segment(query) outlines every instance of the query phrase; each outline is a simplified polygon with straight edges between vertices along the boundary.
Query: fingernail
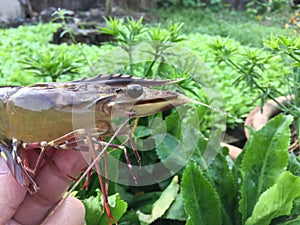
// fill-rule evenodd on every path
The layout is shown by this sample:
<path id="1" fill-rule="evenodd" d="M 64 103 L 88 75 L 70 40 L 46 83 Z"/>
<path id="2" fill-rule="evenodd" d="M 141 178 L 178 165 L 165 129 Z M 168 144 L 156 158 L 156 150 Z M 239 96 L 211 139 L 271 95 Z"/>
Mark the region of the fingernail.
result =
<path id="1" fill-rule="evenodd" d="M 2 174 L 6 174 L 8 172 L 8 168 L 4 159 L 0 157 L 0 176 Z"/>

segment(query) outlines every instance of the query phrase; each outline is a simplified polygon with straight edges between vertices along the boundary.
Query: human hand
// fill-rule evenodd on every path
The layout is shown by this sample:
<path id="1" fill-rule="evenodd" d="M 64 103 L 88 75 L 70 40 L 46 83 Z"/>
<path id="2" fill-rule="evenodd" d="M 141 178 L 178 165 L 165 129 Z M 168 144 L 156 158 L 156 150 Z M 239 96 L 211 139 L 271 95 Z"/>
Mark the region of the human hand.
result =
<path id="1" fill-rule="evenodd" d="M 60 200 L 72 181 L 67 175 L 74 177 L 86 166 L 86 162 L 78 151 L 66 150 L 52 150 L 51 159 L 55 164 L 55 165 L 45 162 L 34 179 L 40 188 L 39 192 L 32 195 L 28 193 L 26 187 L 21 187 L 17 182 L 10 172 L 4 160 L 0 156 L 0 225 L 31 225 L 40 224 L 51 210 Z M 60 205 L 54 213 L 45 223 L 45 225 L 55 224 L 56 225 L 80 225 L 84 224 L 84 218 L 85 210 L 83 204 L 77 199 L 73 197 L 67 197 L 64 202 Z"/>

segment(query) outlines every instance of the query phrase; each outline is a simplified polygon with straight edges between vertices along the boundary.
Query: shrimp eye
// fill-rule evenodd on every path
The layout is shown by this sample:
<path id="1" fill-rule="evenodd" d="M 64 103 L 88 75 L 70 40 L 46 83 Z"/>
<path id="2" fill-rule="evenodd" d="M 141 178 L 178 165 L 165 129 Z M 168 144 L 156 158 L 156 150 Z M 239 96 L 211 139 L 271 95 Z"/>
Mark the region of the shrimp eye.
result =
<path id="1" fill-rule="evenodd" d="M 131 85 L 127 85 L 127 90 L 126 90 L 128 95 L 132 98 L 136 98 L 140 97 L 143 93 L 143 89 L 141 85 L 135 84 L 129 84 Z"/>

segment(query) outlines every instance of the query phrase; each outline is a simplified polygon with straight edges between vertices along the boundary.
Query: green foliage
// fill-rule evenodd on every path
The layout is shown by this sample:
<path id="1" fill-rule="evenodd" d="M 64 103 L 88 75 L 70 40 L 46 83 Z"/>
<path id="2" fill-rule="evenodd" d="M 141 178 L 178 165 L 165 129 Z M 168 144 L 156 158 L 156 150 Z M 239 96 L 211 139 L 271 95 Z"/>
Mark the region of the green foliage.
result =
<path id="1" fill-rule="evenodd" d="M 296 198 L 300 196 L 300 191 L 299 193 L 300 185 L 300 179 L 289 172 L 285 170 L 281 175 L 273 186 L 267 190 L 261 195 L 256 204 L 252 214 L 246 221 L 245 225 L 253 225 L 258 224 L 265 225 L 269 225 L 272 219 L 281 216 L 290 214 L 293 206 L 293 202 Z"/>
<path id="2" fill-rule="evenodd" d="M 244 148 L 245 152 L 242 162 L 241 167 L 243 180 L 242 185 L 242 198 L 239 209 L 243 216 L 243 223 L 251 214 L 254 207 L 262 193 L 275 184 L 275 183 L 286 168 L 288 164 L 288 155 L 284 150 L 288 148 L 290 139 L 290 131 L 289 126 L 292 120 L 291 117 L 284 118 L 282 114 L 269 122 L 267 126 L 258 131 L 251 134 L 252 138 L 247 143 Z M 260 147 L 263 146 L 263 149 Z"/>
<path id="3" fill-rule="evenodd" d="M 223 1 L 221 0 L 211 0 L 204 2 L 196 0 L 158 0 L 157 3 L 162 6 L 166 8 L 173 7 L 204 7 L 206 6 L 211 7 L 215 7 L 219 6 L 220 7 L 225 7 L 222 5 Z"/>
<path id="4" fill-rule="evenodd" d="M 179 124 L 173 122 L 181 120 L 180 116 L 172 111 L 156 116 L 160 119 L 165 118 L 167 135 L 162 139 L 159 135 L 160 126 L 156 122 L 152 127 L 148 124 L 154 117 L 140 120 L 133 138 L 138 142 L 146 139 L 155 144 L 161 143 L 156 149 L 145 157 L 143 151 L 142 162 L 145 165 L 161 161 L 165 167 L 171 169 L 174 164 L 184 164 L 184 157 L 178 157 L 171 164 L 167 157 L 174 152 L 175 146 L 179 146 L 183 153 L 194 151 L 191 162 L 184 171 L 176 171 L 174 178 L 147 187 L 130 187 L 109 183 L 109 198 L 112 208 L 112 213 L 120 225 L 135 225 L 153 222 L 159 224 L 197 224 L 202 220 L 208 224 L 240 225 L 249 224 L 298 224 L 300 219 L 299 176 L 299 159 L 292 155 L 288 158 L 287 151 L 290 117 L 280 116 L 273 120 L 259 133 L 254 132 L 243 153 L 235 163 L 228 159 L 228 151 L 224 148 L 219 150 L 212 163 L 207 163 L 203 158 L 208 143 L 202 138 L 191 140 L 190 136 L 199 135 L 199 130 L 187 130 L 183 132 L 182 126 L 186 124 L 195 124 L 194 113 L 201 119 L 208 109 L 199 106 L 194 111 L 186 111 L 184 120 Z M 156 77 L 157 74 L 165 78 L 174 78 L 183 77 L 188 78 L 180 83 L 180 89 L 192 97 L 205 100 L 199 86 L 189 75 L 190 69 L 194 67 L 193 61 L 180 62 L 175 66 L 168 65 L 166 54 L 171 43 L 176 43 L 194 53 L 202 59 L 221 85 L 227 103 L 226 108 L 231 114 L 244 117 L 260 92 L 246 90 L 246 83 L 238 81 L 246 80 L 248 84 L 254 86 L 262 79 L 265 84 L 270 84 L 277 89 L 283 87 L 277 78 L 290 72 L 278 56 L 274 56 L 261 49 L 250 48 L 243 45 L 261 46 L 261 37 L 271 31 L 277 33 L 284 32 L 278 28 L 261 26 L 239 13 L 223 11 L 216 14 L 206 10 L 190 10 L 177 13 L 164 13 L 176 21 L 187 21 L 184 26 L 180 23 L 165 23 L 150 26 L 142 23 L 142 18 L 136 21 L 132 19 L 119 20 L 110 18 L 106 19 L 107 26 L 101 31 L 114 35 L 116 41 L 110 45 L 97 46 L 75 45 L 68 46 L 64 45 L 56 46 L 48 43 L 56 25 L 39 25 L 35 27 L 22 27 L 15 29 L 1 30 L 0 59 L 6 63 L 0 65 L 0 83 L 5 84 L 27 84 L 41 81 L 41 78 L 30 76 L 30 71 L 24 70 L 19 62 L 27 58 L 48 57 L 41 62 L 58 58 L 60 54 L 67 54 L 69 59 L 83 59 L 97 66 L 100 58 L 104 57 L 106 51 L 118 46 L 125 50 L 127 58 L 134 57 L 134 48 L 137 41 L 152 41 L 146 49 L 153 57 L 148 62 L 123 64 L 124 70 L 115 72 L 127 72 L 139 76 Z M 98 184 L 93 178 L 88 192 L 79 191 L 77 196 L 83 199 L 87 211 L 86 224 L 107 224 L 107 217 L 102 211 L 101 193 L 95 190 Z M 85 76 L 94 74 L 93 68 L 86 64 L 81 70 Z M 219 42 L 214 51 L 218 52 L 216 59 L 209 45 L 212 39 Z M 200 34 L 195 32 L 214 34 L 237 39 L 227 38 L 225 45 L 219 37 Z M 225 63 L 229 59 L 241 68 L 235 68 Z M 73 75 L 65 75 L 58 80 L 71 79 Z M 110 170 L 114 170 L 115 164 L 110 164 Z M 292 46 L 284 50 L 293 52 Z M 183 36 L 181 32 L 188 32 L 191 34 Z M 236 88 L 230 88 L 235 80 Z M 53 67 L 63 68 L 61 64 Z M 48 52 L 45 56 L 41 52 Z M 148 137 L 152 134 L 153 138 Z"/>
<path id="5" fill-rule="evenodd" d="M 295 122 L 294 124 L 298 135 L 298 141 L 300 138 L 300 72 L 300 38 L 295 37 L 291 37 L 277 36 L 278 37 L 271 36 L 270 38 L 264 41 L 264 44 L 271 49 L 273 54 L 277 55 L 279 54 L 284 57 L 288 57 L 287 62 L 290 67 L 290 72 L 286 78 L 286 83 L 288 91 L 288 94 L 294 96 L 294 100 L 292 104 L 288 104 L 288 107 L 283 106 L 279 105 L 283 111 L 289 113 L 294 116 Z"/>
<path id="6" fill-rule="evenodd" d="M 103 209 L 102 211 L 103 203 L 102 195 L 99 189 L 97 191 L 97 196 L 90 196 L 89 198 L 83 199 L 83 202 L 85 206 L 86 210 L 86 215 L 85 219 L 87 224 L 90 225 L 98 225 L 109 224 L 108 221 L 107 214 L 106 214 Z M 115 194 L 111 196 L 108 196 L 108 200 L 111 210 L 112 214 L 117 221 L 120 219 L 120 218 L 125 212 L 127 208 L 127 204 L 125 201 L 121 200 L 119 194 Z"/>
<path id="7" fill-rule="evenodd" d="M 163 61 L 163 56 L 164 51 L 170 47 L 170 43 L 176 43 L 182 41 L 181 32 L 182 24 L 178 23 L 169 23 L 166 29 L 161 29 L 161 25 L 159 24 L 156 26 L 149 26 L 142 24 L 143 20 L 143 16 L 140 19 L 136 21 L 130 18 L 126 18 L 126 22 L 121 19 L 112 18 L 105 19 L 106 23 L 106 27 L 100 28 L 100 32 L 107 34 L 113 35 L 116 41 L 113 44 L 120 47 L 125 50 L 128 56 L 129 62 L 129 66 L 128 73 L 136 75 L 137 71 L 143 69 L 144 72 L 143 77 L 149 77 L 154 74 L 157 74 L 159 70 L 161 70 L 160 66 L 159 61 Z M 144 50 L 153 56 L 153 60 L 142 65 L 138 64 L 136 69 L 133 60 L 134 55 L 133 54 L 134 49 L 138 42 L 143 42 L 141 41 L 148 42 L 150 46 L 150 50 Z M 152 70 L 156 69 L 156 73 Z M 168 67 L 165 71 L 171 68 Z"/>
<path id="8" fill-rule="evenodd" d="M 243 52 L 240 51 L 235 47 L 230 46 L 226 40 L 218 39 L 213 42 L 210 46 L 213 51 L 216 60 L 218 64 L 224 63 L 234 69 L 238 74 L 238 75 L 233 84 L 238 84 L 245 82 L 246 86 L 252 91 L 256 91 L 261 107 L 264 105 L 267 99 L 272 99 L 277 103 L 281 110 L 294 116 L 295 120 L 295 127 L 299 137 L 300 95 L 300 79 L 299 72 L 300 60 L 299 55 L 300 39 L 295 37 L 289 38 L 282 36 L 275 37 L 271 35 L 271 38 L 264 41 L 265 45 L 273 50 L 271 54 L 259 49 L 248 49 Z M 264 83 L 264 74 L 266 70 L 270 70 L 276 58 L 281 60 L 282 65 L 287 64 L 285 74 L 284 71 L 278 71 L 274 70 L 275 76 L 281 79 L 280 81 L 282 86 L 281 91 L 277 85 L 269 81 Z M 285 95 L 292 95 L 296 97 L 293 104 L 290 103 L 286 106 L 276 101 L 276 97 L 282 96 Z M 279 59 L 278 54 L 283 57 Z"/>
<path id="9" fill-rule="evenodd" d="M 38 54 L 43 55 L 43 52 L 50 52 L 56 55 L 65 54 L 74 56 L 74 59 L 78 59 L 82 58 L 86 61 L 95 61 L 105 52 L 112 48 L 109 46 L 104 46 L 100 48 L 96 46 L 80 45 L 68 45 L 64 44 L 60 45 L 49 44 L 52 35 L 60 25 L 51 23 L 49 24 L 41 24 L 34 26 L 21 26 L 17 28 L 0 30 L 0 61 L 5 63 L 0 64 L 0 84 L 5 85 L 26 85 L 44 81 L 41 77 L 33 76 L 30 70 L 24 70 L 24 64 L 20 63 L 26 59 L 36 58 Z M 99 71 L 95 72 L 89 65 L 84 64 L 80 72 L 86 76 L 91 75 L 96 75 Z M 63 80 L 70 80 L 73 78 L 67 75 L 62 77 Z M 82 77 L 82 75 L 77 75 L 76 78 Z M 84 56 L 83 58 L 82 52 L 84 52 Z"/>
<path id="10" fill-rule="evenodd" d="M 165 213 L 172 203 L 176 198 L 178 194 L 179 186 L 178 181 L 178 177 L 174 175 L 173 179 L 166 189 L 162 192 L 159 198 L 153 205 L 152 209 L 151 214 L 145 214 L 138 210 L 137 213 L 141 222 L 145 224 L 150 224 L 165 214 Z"/>
<path id="11" fill-rule="evenodd" d="M 181 187 L 182 189 L 185 207 L 185 210 L 188 215 L 187 223 L 185 224 L 191 225 L 195 225 L 199 224 L 208 225 L 213 224 L 217 225 L 221 225 L 220 200 L 216 192 L 211 183 L 205 178 L 201 172 L 199 167 L 195 163 L 191 163 L 185 170 L 183 175 Z"/>
<path id="12" fill-rule="evenodd" d="M 290 132 L 289 126 L 292 120 L 290 116 L 279 115 L 270 121 L 265 127 L 258 131 L 253 131 L 244 149 L 244 154 L 240 155 L 236 163 L 228 160 L 228 152 L 226 148 L 221 149 L 205 170 L 200 170 L 199 165 L 204 166 L 205 162 L 203 158 L 208 142 L 200 137 L 191 161 L 185 169 L 181 178 L 179 194 L 177 180 L 173 179 L 166 189 L 162 183 L 161 191 L 149 192 L 137 197 L 129 198 L 128 203 L 133 207 L 142 223 L 148 224 L 152 222 L 170 219 L 178 221 L 184 221 L 188 224 L 208 224 L 242 225 L 249 224 L 270 224 L 274 225 L 281 224 L 297 224 L 300 212 L 299 193 L 300 178 L 299 173 L 299 163 L 293 154 L 288 160 L 288 148 Z M 131 211 L 124 215 L 132 218 L 133 224 L 138 224 L 135 213 Z M 148 133 L 139 132 L 144 136 Z M 126 195 L 130 192 L 128 188 Z"/>
<path id="13" fill-rule="evenodd" d="M 27 57 L 19 63 L 25 64 L 24 69 L 29 70 L 35 76 L 45 78 L 50 77 L 52 82 L 56 82 L 59 78 L 66 75 L 70 75 L 70 78 L 73 80 L 75 76 L 80 74 L 80 70 L 83 65 L 83 59 L 79 57 L 76 52 L 66 52 L 49 50 L 42 53 L 37 53 L 37 55 L 32 57 Z"/>
<path id="14" fill-rule="evenodd" d="M 228 112 L 238 118 L 244 118 L 253 107 L 260 103 L 257 97 L 261 95 L 264 97 L 260 91 L 254 88 L 249 91 L 251 83 L 259 81 L 262 86 L 267 87 L 273 87 L 274 90 L 287 90 L 282 82 L 282 77 L 289 73 L 289 68 L 282 62 L 280 57 L 277 56 L 271 57 L 272 55 L 263 49 L 244 46 L 230 38 L 223 38 L 199 34 L 187 35 L 186 40 L 181 43 L 182 47 L 187 47 L 196 54 L 204 61 L 218 83 L 220 84 L 225 104 L 225 112 Z M 233 127 L 237 125 L 237 121 L 230 118 L 227 119 L 228 126 Z M 237 65 L 245 68 L 245 72 L 243 72 L 235 66 Z M 235 65 L 224 63 L 225 60 L 235 63 Z M 254 64 L 257 65 L 253 68 L 250 66 Z M 248 70 L 251 76 L 247 76 Z M 247 87 L 246 79 L 249 85 Z"/>
<path id="15" fill-rule="evenodd" d="M 290 35 L 294 34 L 290 31 L 282 28 L 282 25 L 289 19 L 290 15 L 289 13 L 284 13 L 284 16 L 278 16 L 278 12 L 258 19 L 250 16 L 245 12 L 239 12 L 225 9 L 221 10 L 213 11 L 209 8 L 205 9 L 199 8 L 191 8 L 187 9 L 183 8 L 178 9 L 170 8 L 158 10 L 157 13 L 162 23 L 165 24 L 169 21 L 184 23 L 182 30 L 185 34 L 205 34 L 213 36 L 221 36 L 221 37 L 234 39 L 244 45 L 255 47 L 263 47 L 262 40 L 263 38 L 272 34 L 283 35 Z"/>
<path id="16" fill-rule="evenodd" d="M 293 171 L 287 171 L 288 159 L 288 150 L 290 131 L 289 126 L 293 119 L 289 116 L 280 115 L 273 119 L 264 127 L 260 130 L 252 133 L 244 149 L 244 154 L 240 155 L 236 163 L 232 164 L 225 158 L 228 152 L 224 151 L 220 151 L 214 161 L 210 164 L 206 170 L 201 171 L 199 165 L 192 161 L 187 167 L 184 172 L 181 185 L 181 189 L 184 199 L 185 210 L 189 217 L 186 223 L 197 224 L 200 220 L 202 224 L 234 224 L 249 225 L 260 224 L 264 225 L 287 224 L 292 224 L 297 222 L 300 214 L 298 200 L 300 195 L 299 191 L 300 177 L 293 174 Z M 193 157 L 195 161 L 199 161 L 203 155 L 206 143 L 203 139 L 198 145 L 200 152 L 196 151 L 197 154 Z M 207 222 L 214 218 L 213 222 Z M 292 167 L 296 167 L 294 162 Z"/>
<path id="17" fill-rule="evenodd" d="M 226 158 L 228 152 L 226 148 L 222 148 L 219 152 L 215 157 L 213 161 L 204 172 L 204 175 L 213 186 L 216 191 L 221 202 L 220 206 L 222 215 L 222 220 L 224 224 L 231 224 L 234 218 L 234 214 L 231 212 L 234 212 L 236 207 L 237 199 L 236 200 L 237 192 L 237 186 L 235 178 L 227 163 Z M 203 163 L 202 161 L 205 149 L 207 144 L 205 140 L 200 140 L 201 143 L 198 144 L 198 147 L 195 152 L 193 158 L 196 161 L 200 164 Z M 219 178 L 222 177 L 222 179 Z"/>
<path id="18" fill-rule="evenodd" d="M 278 49 L 276 53 L 270 53 L 261 49 L 245 49 L 241 51 L 225 39 L 215 39 L 210 46 L 215 56 L 215 60 L 220 64 L 224 63 L 236 71 L 237 75 L 233 83 L 238 86 L 243 85 L 251 91 L 253 95 L 256 94 L 256 99 L 260 99 L 261 108 L 269 98 L 277 102 L 275 98 L 284 95 L 293 95 L 298 96 L 299 84 L 299 77 L 296 71 L 291 74 L 290 64 L 296 68 L 297 64 L 283 59 L 279 55 L 289 54 L 290 53 L 285 53 Z M 292 114 L 295 118 L 295 122 L 299 116 L 299 108 L 296 103 L 287 106 L 278 103 L 279 107 L 285 112 Z M 274 40 L 269 42 L 264 44 L 278 48 L 278 43 Z M 291 46 L 290 52 L 293 47 L 297 51 L 296 46 Z M 273 74 L 268 78 L 268 74 Z"/>
<path id="19" fill-rule="evenodd" d="M 279 11 L 281 9 L 286 6 L 287 2 L 284 0 L 263 1 L 258 0 L 252 0 L 246 4 L 246 11 L 251 15 L 259 15 L 263 14 L 267 12 L 275 11 Z"/>
<path id="20" fill-rule="evenodd" d="M 0 45 L 0 61 L 6 63 L 1 63 L 0 68 L 1 74 L 4 74 L 0 78 L 0 83 L 4 85 L 25 83 L 26 84 L 37 82 L 37 79 L 34 79 L 27 74 L 22 68 L 22 64 L 18 62 L 26 57 L 31 57 L 33 53 L 39 50 L 45 49 L 45 45 L 50 41 L 52 34 L 59 25 L 49 25 L 43 25 L 20 27 L 16 29 L 4 29 L 0 30 L 0 38 L 1 36 Z"/>

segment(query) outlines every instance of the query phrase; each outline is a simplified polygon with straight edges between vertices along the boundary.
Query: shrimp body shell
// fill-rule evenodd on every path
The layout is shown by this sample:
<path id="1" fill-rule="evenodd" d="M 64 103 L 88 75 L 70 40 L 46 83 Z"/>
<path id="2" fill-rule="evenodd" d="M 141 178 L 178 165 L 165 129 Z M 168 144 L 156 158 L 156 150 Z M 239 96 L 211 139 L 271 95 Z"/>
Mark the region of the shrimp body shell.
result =
<path id="1" fill-rule="evenodd" d="M 120 117 L 136 116 L 141 117 L 153 114 L 190 102 L 188 98 L 175 92 L 157 90 L 148 88 L 152 86 L 160 86 L 175 83 L 181 80 L 149 80 L 140 78 L 136 78 L 121 74 L 113 74 L 111 75 L 100 75 L 93 78 L 84 78 L 80 80 L 69 82 L 57 82 L 43 83 L 22 87 L 0 87 L 0 135 L 12 141 L 12 137 L 25 142 L 32 142 L 51 141 L 80 128 L 96 128 L 101 135 L 110 135 L 114 132 L 111 120 Z"/>
<path id="2" fill-rule="evenodd" d="M 109 130 L 108 123 L 100 121 L 109 121 L 109 113 L 102 110 L 97 110 L 96 105 L 90 104 L 101 98 L 101 90 L 93 90 L 85 88 L 81 85 L 63 86 L 46 83 L 42 85 L 14 88 L 0 88 L 0 133 L 9 139 L 13 137 L 26 142 L 39 141 L 49 141 L 60 137 L 78 128 L 93 126 L 97 123 L 102 130 Z M 104 97 L 104 91 L 102 87 L 102 97 Z M 80 125 L 81 127 L 75 127 Z"/>

